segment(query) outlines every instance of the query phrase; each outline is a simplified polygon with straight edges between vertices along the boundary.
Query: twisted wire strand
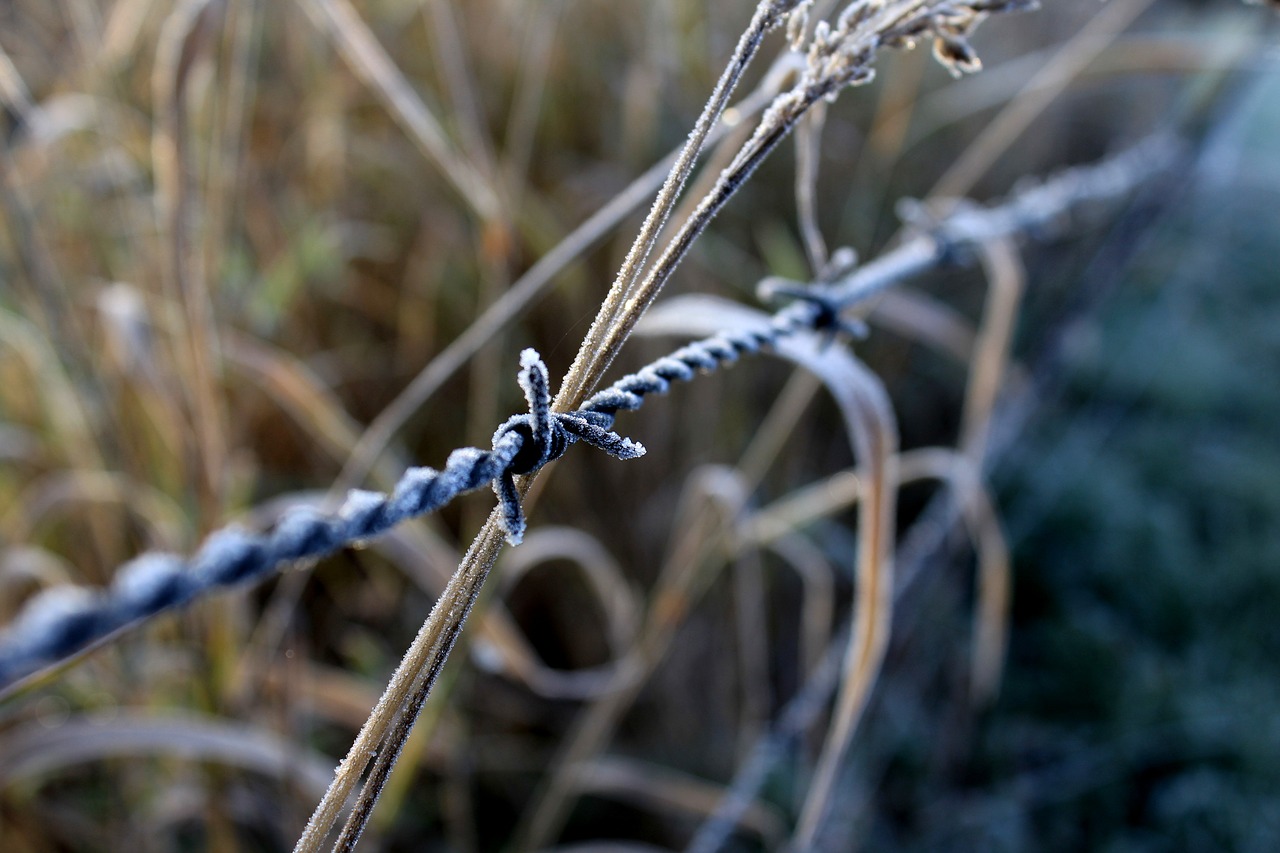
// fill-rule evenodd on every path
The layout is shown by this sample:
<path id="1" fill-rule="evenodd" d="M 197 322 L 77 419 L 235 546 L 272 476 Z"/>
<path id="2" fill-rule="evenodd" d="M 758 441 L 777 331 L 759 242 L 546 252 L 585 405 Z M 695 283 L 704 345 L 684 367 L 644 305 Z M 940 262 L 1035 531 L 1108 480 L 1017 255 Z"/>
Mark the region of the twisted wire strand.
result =
<path id="1" fill-rule="evenodd" d="M 551 413 L 548 375 L 545 364 L 533 349 L 522 352 L 519 381 L 531 411 L 511 417 L 495 431 L 490 451 L 468 446 L 451 452 L 442 471 L 427 467 L 408 468 L 391 494 L 353 489 L 337 512 L 327 513 L 312 507 L 291 508 L 268 532 L 255 532 L 233 526 L 213 532 L 191 557 L 159 552 L 146 553 L 121 566 L 108 589 L 59 586 L 37 595 L 0 637 L 0 689 L 33 671 L 71 656 L 123 628 L 184 604 L 208 593 L 262 579 L 284 565 L 316 559 L 371 538 L 408 519 L 433 512 L 463 493 L 492 485 L 501 504 L 508 541 L 518 544 L 526 526 L 513 477 L 530 473 L 562 455 L 573 444 L 581 440 L 623 460 L 644 455 L 645 447 L 608 430 L 613 418 L 597 412 Z"/>
<path id="2" fill-rule="evenodd" d="M 995 237 L 1026 233 L 1044 236 L 1073 206 L 1125 193 L 1154 174 L 1169 168 L 1176 158 L 1167 138 L 1145 143 L 1097 165 L 1069 170 L 1058 178 L 1024 190 L 998 207 L 965 206 L 894 250 L 839 279 L 812 285 L 766 279 L 760 287 L 761 299 L 794 299 L 757 328 L 728 331 L 685 345 L 596 393 L 574 412 L 552 412 L 548 370 L 536 350 L 522 351 L 518 379 L 530 411 L 513 416 L 495 430 L 490 451 L 467 446 L 451 452 L 442 471 L 427 467 L 409 468 L 390 494 L 353 489 L 336 513 L 301 506 L 288 511 L 270 531 L 258 533 L 233 526 L 213 532 L 191 557 L 151 551 L 121 565 L 106 590 L 66 585 L 39 593 L 0 636 L 0 692 L 27 675 L 79 653 L 120 630 L 212 592 L 262 579 L 285 565 L 317 559 L 369 539 L 406 520 L 438 510 L 462 493 L 491 485 L 499 501 L 508 543 L 519 544 L 526 526 L 514 477 L 533 473 L 581 441 L 622 460 L 644 456 L 645 447 L 611 430 L 618 412 L 640 409 L 648 395 L 665 393 L 673 382 L 685 382 L 765 348 L 798 331 L 816 330 L 862 337 L 861 322 L 843 317 L 842 312 L 890 286 L 950 260 L 964 260 L 963 250 Z"/>
<path id="3" fill-rule="evenodd" d="M 433 512 L 463 493 L 491 485 L 499 499 L 508 543 L 520 544 L 526 524 L 514 477 L 538 471 L 580 440 L 621 460 L 644 456 L 645 447 L 610 430 L 618 412 L 638 410 L 648 395 L 665 393 L 673 381 L 689 381 L 700 372 L 709 372 L 800 330 L 812 328 L 832 311 L 801 300 L 777 313 L 770 324 L 749 332 L 722 333 L 684 346 L 597 393 L 572 413 L 551 412 L 548 368 L 534 349 L 523 350 L 518 378 L 530 411 L 513 416 L 495 430 L 490 451 L 467 446 L 451 452 L 442 471 L 427 467 L 408 468 L 391 494 L 353 489 L 337 512 L 327 513 L 310 506 L 290 509 L 271 530 L 259 533 L 233 526 L 213 532 L 193 556 L 150 551 L 122 565 L 106 590 L 66 585 L 36 595 L 0 638 L 0 689 L 32 672 L 69 657 L 120 630 L 209 593 L 259 580 L 288 564 L 317 559 L 376 536 L 406 520 Z"/>

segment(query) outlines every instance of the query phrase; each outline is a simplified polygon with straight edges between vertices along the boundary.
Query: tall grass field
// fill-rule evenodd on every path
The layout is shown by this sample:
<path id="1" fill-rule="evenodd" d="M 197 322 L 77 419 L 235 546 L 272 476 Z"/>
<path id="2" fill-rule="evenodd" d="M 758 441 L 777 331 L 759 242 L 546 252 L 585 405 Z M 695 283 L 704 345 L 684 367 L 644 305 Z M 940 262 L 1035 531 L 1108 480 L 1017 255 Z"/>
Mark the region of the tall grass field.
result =
<path id="1" fill-rule="evenodd" d="M 1280 23 L 1275 2 L 1164 0 L 648 0 L 5 0 L 0 3 L 0 853 L 419 851 L 603 853 L 813 851 L 1272 851 L 1280 849 Z"/>

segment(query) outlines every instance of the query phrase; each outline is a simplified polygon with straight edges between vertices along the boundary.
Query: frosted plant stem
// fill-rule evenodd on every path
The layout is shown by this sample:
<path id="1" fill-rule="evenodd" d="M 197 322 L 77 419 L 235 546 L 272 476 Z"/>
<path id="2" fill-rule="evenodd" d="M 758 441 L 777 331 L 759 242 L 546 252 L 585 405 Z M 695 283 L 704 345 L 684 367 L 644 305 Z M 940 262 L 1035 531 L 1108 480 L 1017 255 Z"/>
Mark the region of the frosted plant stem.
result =
<path id="1" fill-rule="evenodd" d="M 496 509 L 474 541 L 353 745 L 295 848 L 295 853 L 313 853 L 320 847 L 359 777 L 396 717 L 394 734 L 399 743 L 386 745 L 336 848 L 351 849 L 360 836 L 387 776 L 480 590 L 500 550 L 503 539 Z M 596 383 L 572 379 L 583 374 L 584 366 L 600 355 L 597 342 L 642 263 L 688 175 L 711 127 L 717 122 L 733 90 L 768 29 L 780 21 L 779 3 L 763 2 L 759 7 L 666 182 L 574 363 L 553 406 L 560 412 L 575 408 Z M 521 496 L 528 490 L 528 479 L 517 484 Z M 415 700 L 405 703 L 412 691 Z"/>
<path id="2" fill-rule="evenodd" d="M 411 693 L 424 699 L 437 678 L 484 580 L 499 552 L 502 541 L 500 511 L 494 510 L 418 633 L 381 697 L 338 768 L 333 782 L 312 816 L 294 849 L 296 853 L 319 850 L 369 761 L 378 758 L 371 781 L 376 778 L 380 764 L 394 763 L 399 751 L 399 746 L 389 762 L 379 747 L 398 712 L 404 707 Z M 374 804 L 371 800 L 354 810 L 338 842 L 339 850 L 354 846 Z M 406 724 L 402 717 L 397 724 L 398 729 Z M 421 710 L 421 699 L 412 710 Z M 377 790 L 385 783 L 385 772 Z M 357 826 L 352 826 L 358 815 L 360 819 Z"/>
<path id="3" fill-rule="evenodd" d="M 345 758 L 334 783 L 319 806 L 295 848 L 295 853 L 313 853 L 318 850 L 359 776 L 390 726 L 389 716 L 395 715 L 398 744 L 387 744 L 378 760 L 386 764 L 385 771 L 376 766 L 335 849 L 350 849 L 358 839 L 390 769 L 404 742 L 438 673 L 501 548 L 502 538 L 496 510 L 481 530 L 395 674 L 383 696 Z M 612 357 L 602 355 L 597 342 L 607 333 L 614 312 L 636 276 L 691 169 L 711 127 L 716 124 L 730 95 L 765 35 L 795 3 L 761 2 L 669 176 L 590 331 L 582 345 L 553 405 L 556 411 L 570 411 L 585 399 Z M 516 484 L 521 496 L 528 490 L 528 478 Z M 415 701 L 405 702 L 411 691 Z"/>
<path id="4" fill-rule="evenodd" d="M 758 50 L 766 33 L 778 25 L 800 0 L 762 0 L 689 136 L 686 143 L 658 194 L 562 384 L 554 405 L 556 411 L 567 411 L 577 406 L 597 383 L 641 313 L 624 304 L 640 276 L 654 244 L 695 164 L 710 131 L 717 123 L 743 73 Z M 633 318 L 621 335 L 616 334 L 621 310 Z M 604 346 L 606 340 L 614 342 L 611 348 Z"/>
<path id="5" fill-rule="evenodd" d="M 530 303 L 543 294 L 556 275 L 582 255 L 643 202 L 671 169 L 678 154 L 678 150 L 650 168 L 573 231 L 517 279 L 501 298 L 488 307 L 465 331 L 439 353 L 386 408 L 373 419 L 351 452 L 333 487 L 333 494 L 340 495 L 350 488 L 360 485 L 374 468 L 397 430 L 455 373 L 483 346 L 518 316 Z M 780 75 L 771 74 L 760 88 L 734 106 L 742 117 L 757 114 L 774 94 Z M 732 128 L 719 122 L 706 139 L 706 145 L 724 136 Z M 792 63 L 778 63 L 784 70 Z"/>
<path id="6" fill-rule="evenodd" d="M 377 801 L 429 695 L 460 635 L 467 616 L 478 597 L 484 582 L 500 551 L 503 540 L 500 511 L 495 509 L 477 536 L 449 584 L 424 624 L 396 674 L 407 668 L 416 675 L 404 683 L 404 689 L 395 707 L 401 709 L 390 726 L 384 726 L 375 743 L 385 740 L 382 748 L 375 753 L 374 763 L 355 805 L 334 846 L 334 850 L 346 853 L 354 849 Z"/>
<path id="7" fill-rule="evenodd" d="M 766 114 L 760 129 L 729 166 L 722 173 L 711 192 L 701 201 L 688 220 L 682 225 L 650 272 L 624 303 L 621 312 L 610 326 L 583 378 L 589 387 L 595 385 L 638 322 L 703 231 L 760 164 L 785 138 L 806 109 L 827 93 L 825 89 L 806 94 L 803 104 L 795 115 Z M 574 375 L 572 370 L 560 392 L 563 396 Z"/>
<path id="8" fill-rule="evenodd" d="M 796 140 L 796 164 L 795 191 L 798 222 L 811 271 L 815 278 L 821 276 L 828 261 L 828 251 L 819 226 L 816 199 L 816 187 L 820 157 L 820 139 L 825 119 L 826 109 L 819 103 L 798 126 Z"/>

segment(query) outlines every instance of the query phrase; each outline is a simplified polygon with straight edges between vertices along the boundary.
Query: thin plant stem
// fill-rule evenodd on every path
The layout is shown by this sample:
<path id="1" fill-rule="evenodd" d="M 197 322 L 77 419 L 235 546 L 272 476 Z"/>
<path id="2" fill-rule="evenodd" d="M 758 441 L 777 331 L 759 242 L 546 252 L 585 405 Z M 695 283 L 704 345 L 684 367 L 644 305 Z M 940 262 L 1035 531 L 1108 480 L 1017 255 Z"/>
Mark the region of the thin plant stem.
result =
<path id="1" fill-rule="evenodd" d="M 826 105 L 818 103 L 800 123 L 796 132 L 796 164 L 795 187 L 797 218 L 811 272 L 814 277 L 820 277 L 828 263 L 828 252 L 818 221 L 816 193 L 822 129 L 825 123 Z"/>
<path id="2" fill-rule="evenodd" d="M 591 358 L 584 364 L 580 377 L 572 368 L 561 390 L 562 397 L 578 381 L 589 387 L 595 386 L 640 319 L 687 254 L 695 241 L 764 159 L 781 143 L 798 119 L 797 115 L 790 120 L 774 121 L 763 134 L 758 132 L 720 176 L 713 189 L 699 204 L 691 216 L 679 229 L 650 272 L 626 300 Z M 805 109 L 827 93 L 815 93 L 804 105 Z"/>
<path id="3" fill-rule="evenodd" d="M 379 748 L 397 713 L 408 703 L 411 711 L 418 711 L 443 667 L 444 661 L 456 642 L 466 615 L 504 542 L 500 511 L 495 509 L 478 535 L 410 646 L 387 687 L 338 768 L 333 782 L 320 802 L 294 848 L 295 853 L 311 853 L 320 849 L 369 762 L 376 757 L 386 766 L 379 774 L 384 785 L 395 757 L 385 758 L 387 752 Z M 376 799 L 376 790 L 361 810 L 361 826 L 343 830 L 351 845 L 355 843 Z M 402 718 L 398 724 L 402 747 L 413 721 Z M 423 698 L 415 704 L 408 701 L 411 696 Z"/>
<path id="4" fill-rule="evenodd" d="M 681 228 L 644 278 L 639 279 L 643 265 L 711 129 L 764 36 L 800 5 L 798 0 L 762 0 L 663 187 L 552 404 L 553 411 L 566 412 L 580 405 L 633 331 L 636 323 L 713 217 L 815 102 L 837 93 L 840 88 L 870 79 L 869 63 L 880 45 L 901 43 L 930 27 L 935 9 L 925 0 L 906 0 L 869 10 L 855 3 L 841 17 L 835 39 L 825 39 L 810 57 L 810 69 L 793 90 L 776 98 L 756 132 Z M 330 830 L 342 803 L 376 750 L 377 760 L 336 848 L 346 850 L 356 843 L 382 787 L 503 543 L 501 516 L 495 511 L 479 534 L 395 674 L 386 692 L 342 763 L 335 782 L 313 816 L 295 851 L 315 851 Z M 840 721 L 829 742 L 826 775 L 831 777 L 879 666 L 887 636 L 887 617 L 881 603 L 893 583 L 884 549 L 893 536 L 884 521 L 892 486 L 870 488 L 862 506 L 868 507 L 859 564 L 872 574 L 860 578 L 859 617 L 866 617 L 856 636 L 847 682 L 855 686 L 842 692 Z M 863 458 L 882 459 L 880 443 L 884 437 L 878 404 L 864 413 L 860 432 L 871 442 Z M 818 815 L 831 784 L 815 786 Z M 938 246 L 932 245 L 926 259 L 914 259 L 923 268 L 936 261 Z M 881 466 L 872 473 L 876 483 L 892 483 Z M 515 484 L 520 497 L 529 488 L 529 477 Z"/>
<path id="5" fill-rule="evenodd" d="M 1068 40 L 1025 86 L 1021 95 L 999 112 L 937 182 L 929 195 L 933 198 L 957 198 L 968 194 L 976 183 L 1044 110 L 1061 95 L 1075 77 L 1081 73 L 1144 11 L 1156 0 L 1115 0 L 1092 16 L 1081 30 Z"/>
<path id="6" fill-rule="evenodd" d="M 958 446 L 977 470 L 982 469 L 990 423 L 999 391 L 1003 384 L 1008 370 L 1014 329 L 1018 310 L 1026 284 L 1026 271 L 1012 238 L 1007 237 L 982 243 L 977 247 L 978 257 L 988 279 L 988 294 L 971 361 L 971 366 L 962 415 Z"/>
<path id="7" fill-rule="evenodd" d="M 437 167 L 481 221 L 487 223 L 501 220 L 502 207 L 498 195 L 485 176 L 453 147 L 440 123 L 408 82 L 353 6 L 346 0 L 298 0 L 308 16 L 335 45 L 354 73 L 373 89 L 411 138 Z"/>
<path id="8" fill-rule="evenodd" d="M 194 167 L 189 149 L 190 137 L 187 90 L 193 64 L 207 45 L 218 7 L 207 0 L 183 0 L 164 22 L 152 77 L 153 92 L 160 114 L 152 140 L 152 153 L 156 177 L 156 206 L 161 226 L 168 236 L 166 265 L 175 303 L 183 307 L 185 324 L 179 346 L 185 347 L 190 380 L 188 413 L 196 439 L 198 496 L 205 526 L 212 526 L 220 516 L 226 455 L 225 417 L 219 396 L 217 376 L 220 360 L 217 330 L 206 277 L 195 242 Z"/>
<path id="9" fill-rule="evenodd" d="M 635 322 L 674 268 L 674 264 L 658 262 L 658 267 L 671 266 L 656 284 L 647 279 L 641 290 L 651 294 L 641 308 L 630 295 L 667 217 L 674 206 L 712 127 L 717 123 L 742 75 L 760 47 L 766 33 L 780 23 L 784 14 L 797 4 L 794 0 L 764 0 L 759 5 L 661 189 L 562 384 L 552 408 L 566 412 L 579 404 L 596 385 L 633 327 Z M 687 245 L 675 260 L 677 264 L 687 250 Z"/>
<path id="10" fill-rule="evenodd" d="M 831 725 L 791 843 L 794 850 L 810 850 L 833 793 L 838 775 L 887 651 L 892 618 L 894 581 L 894 511 L 897 487 L 897 430 L 882 386 L 868 372 L 860 383 L 859 404 L 854 410 L 857 421 L 851 435 L 859 462 L 859 475 L 864 488 L 859 497 L 859 533 L 853 631 Z"/>
<path id="11" fill-rule="evenodd" d="M 738 468 L 753 490 L 780 454 L 803 415 L 821 387 L 821 381 L 810 372 L 795 369 L 777 396 L 774 404 L 762 420 L 744 454 Z"/>
<path id="12" fill-rule="evenodd" d="M 392 402 L 370 422 L 335 481 L 333 493 L 339 495 L 363 482 L 374 468 L 398 429 L 455 373 L 482 347 L 517 317 L 532 302 L 542 294 L 560 272 L 583 254 L 643 203 L 673 167 L 679 152 L 673 152 L 636 179 L 541 258 L 521 276 L 461 334 L 432 359 Z M 760 88 L 733 107 L 740 117 L 752 117 L 765 106 L 775 93 L 781 74 L 769 74 Z M 732 126 L 719 122 L 706 139 L 709 145 L 732 130 Z M 394 479 L 388 465 L 385 479 Z M 792 64 L 780 63 L 781 70 L 785 71 Z"/>

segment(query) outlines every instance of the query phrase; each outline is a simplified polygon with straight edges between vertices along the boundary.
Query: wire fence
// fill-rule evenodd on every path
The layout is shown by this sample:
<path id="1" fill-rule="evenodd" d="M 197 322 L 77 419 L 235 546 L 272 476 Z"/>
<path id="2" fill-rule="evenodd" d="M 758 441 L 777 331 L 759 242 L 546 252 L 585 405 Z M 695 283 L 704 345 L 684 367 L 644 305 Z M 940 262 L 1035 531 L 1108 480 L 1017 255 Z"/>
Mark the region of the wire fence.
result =
<path id="1" fill-rule="evenodd" d="M 530 411 L 511 417 L 494 432 L 491 449 L 461 448 L 450 454 L 443 469 L 408 468 L 390 494 L 354 489 L 335 512 L 304 506 L 289 510 L 270 531 L 256 532 L 233 526 L 213 532 L 193 555 L 148 552 L 119 567 L 109 588 L 58 586 L 36 595 L 0 636 L 0 693 L 10 691 L 36 673 L 104 643 L 129 627 L 218 591 L 259 581 L 297 562 L 315 560 L 370 539 L 411 518 L 434 512 L 464 492 L 492 486 L 500 503 L 505 536 L 512 545 L 520 543 L 526 523 L 514 479 L 561 457 L 572 445 L 582 441 L 623 460 L 644 455 L 645 447 L 611 430 L 619 412 L 638 410 L 649 396 L 775 345 L 788 336 L 813 330 L 858 335 L 863 331 L 859 320 L 846 314 L 887 288 L 942 265 L 971 263 L 976 247 L 1007 237 L 1044 238 L 1061 231 L 1073 214 L 1091 204 L 1117 198 L 1179 162 L 1179 144 L 1169 136 L 1155 136 L 1096 165 L 1070 169 L 1043 183 L 1023 188 L 999 205 L 984 207 L 968 202 L 952 203 L 940 216 L 914 205 L 903 209 L 914 234 L 887 253 L 830 281 L 813 284 L 767 279 L 758 289 L 762 300 L 792 299 L 758 327 L 718 333 L 675 350 L 595 394 L 574 412 L 552 412 L 547 368 L 534 350 L 523 351 L 518 379 Z"/>

